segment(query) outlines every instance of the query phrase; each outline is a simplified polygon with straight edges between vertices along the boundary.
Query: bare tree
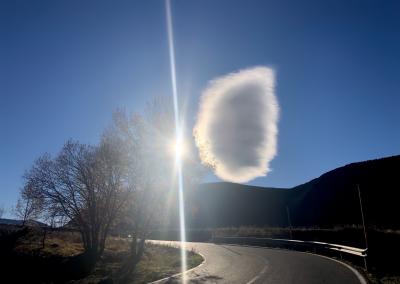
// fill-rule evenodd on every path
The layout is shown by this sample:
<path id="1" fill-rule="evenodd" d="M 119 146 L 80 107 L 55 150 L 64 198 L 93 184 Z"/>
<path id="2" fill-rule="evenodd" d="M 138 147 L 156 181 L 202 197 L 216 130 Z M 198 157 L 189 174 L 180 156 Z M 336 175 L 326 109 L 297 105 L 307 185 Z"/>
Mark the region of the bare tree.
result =
<path id="1" fill-rule="evenodd" d="M 63 213 L 57 210 L 50 210 L 41 215 L 41 219 L 48 225 L 46 226 L 42 226 L 42 231 L 43 231 L 41 244 L 42 242 L 42 249 L 46 248 L 45 247 L 46 238 L 48 234 L 49 230 L 50 231 L 52 232 L 55 228 L 63 225 L 66 224 L 65 220 L 66 218 Z"/>
<path id="2" fill-rule="evenodd" d="M 0 206 L 0 218 L 2 218 L 2 216 L 3 216 L 5 212 L 5 208 L 2 206 Z"/>
<path id="3" fill-rule="evenodd" d="M 34 189 L 31 184 L 27 183 L 21 191 L 21 195 L 17 202 L 13 210 L 14 214 L 22 221 L 22 226 L 25 226 L 27 221 L 39 218 L 41 214 L 42 204 L 43 206 L 42 199 L 38 198 L 35 195 Z"/>
<path id="4" fill-rule="evenodd" d="M 174 153 L 171 153 L 171 146 L 175 139 L 175 129 L 173 112 L 171 108 L 172 104 L 162 98 L 158 98 L 149 104 L 145 115 L 136 115 L 129 116 L 123 111 L 114 112 L 113 122 L 110 128 L 108 128 L 103 137 L 103 141 L 118 145 L 118 149 L 123 152 L 128 171 L 126 180 L 129 191 L 129 197 L 124 208 L 125 212 L 124 216 L 129 216 L 129 233 L 132 237 L 129 255 L 125 263 L 113 277 L 114 282 L 123 283 L 127 281 L 143 255 L 145 242 L 151 230 L 156 228 L 164 220 L 162 216 L 168 215 L 168 208 L 177 207 L 173 196 L 177 196 L 175 160 Z M 185 181 L 191 183 L 199 177 L 198 173 L 187 169 L 192 168 L 198 168 L 200 164 L 197 159 L 191 157 L 190 162 L 196 166 L 191 168 L 188 161 L 184 168 L 188 171 Z"/>
<path id="5" fill-rule="evenodd" d="M 32 190 L 34 199 L 42 201 L 42 210 L 49 216 L 67 221 L 74 225 L 81 233 L 85 252 L 91 255 L 96 259 L 103 253 L 105 242 L 111 226 L 118 214 L 124 200 L 123 196 L 126 191 L 124 186 L 122 177 L 124 171 L 119 154 L 120 152 L 113 149 L 111 144 L 103 143 L 97 147 L 80 144 L 76 142 L 68 141 L 55 159 L 46 154 L 39 158 L 25 175 L 26 187 Z"/>
<path id="6" fill-rule="evenodd" d="M 119 283 L 124 283 L 134 270 L 144 251 L 144 244 L 154 217 L 158 215 L 160 207 L 157 203 L 162 197 L 156 192 L 162 190 L 162 185 L 157 183 L 166 173 L 160 174 L 159 167 L 163 165 L 161 160 L 156 157 L 157 152 L 155 144 L 159 143 L 158 139 L 150 135 L 151 130 L 142 116 L 136 115 L 129 117 L 123 112 L 119 111 L 114 114 L 112 126 L 103 134 L 103 140 L 118 146 L 118 147 L 124 154 L 127 167 L 127 176 L 126 180 L 128 187 L 129 196 L 124 208 L 123 220 L 129 233 L 132 237 L 129 254 L 124 264 L 112 277 L 114 282 Z"/>
<path id="7" fill-rule="evenodd" d="M 168 212 L 168 208 L 177 207 L 173 202 L 176 195 L 175 158 L 170 149 L 175 137 L 175 126 L 171 103 L 159 98 L 150 103 L 146 115 L 127 116 L 123 111 L 115 112 L 111 126 L 105 131 L 99 146 L 90 146 L 68 141 L 58 155 L 53 158 L 46 154 L 39 158 L 25 175 L 25 189 L 30 191 L 34 201 L 41 204 L 43 216 L 51 216 L 59 220 L 64 220 L 75 226 L 80 231 L 86 252 L 98 258 L 104 250 L 105 240 L 111 229 L 118 222 L 125 222 L 132 238 L 129 255 L 120 270 L 112 277 L 116 283 L 125 282 L 133 272 L 145 249 L 145 241 L 152 229 L 162 222 L 161 216 Z M 199 175 L 195 170 L 189 170 L 192 165 L 200 165 L 192 155 L 185 162 L 184 168 L 186 173 L 184 183 L 193 183 Z"/>

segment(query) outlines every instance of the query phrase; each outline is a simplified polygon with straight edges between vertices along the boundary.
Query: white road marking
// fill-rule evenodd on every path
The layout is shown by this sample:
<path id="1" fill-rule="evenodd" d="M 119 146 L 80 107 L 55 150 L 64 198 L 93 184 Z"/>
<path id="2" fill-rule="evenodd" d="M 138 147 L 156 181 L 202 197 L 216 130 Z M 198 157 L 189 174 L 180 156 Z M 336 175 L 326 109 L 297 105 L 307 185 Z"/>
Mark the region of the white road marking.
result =
<path id="1" fill-rule="evenodd" d="M 246 284 L 250 284 L 254 283 L 267 271 L 268 267 L 267 262 L 265 258 L 261 258 L 263 259 L 265 263 L 264 267 L 256 276 L 246 283 Z"/>

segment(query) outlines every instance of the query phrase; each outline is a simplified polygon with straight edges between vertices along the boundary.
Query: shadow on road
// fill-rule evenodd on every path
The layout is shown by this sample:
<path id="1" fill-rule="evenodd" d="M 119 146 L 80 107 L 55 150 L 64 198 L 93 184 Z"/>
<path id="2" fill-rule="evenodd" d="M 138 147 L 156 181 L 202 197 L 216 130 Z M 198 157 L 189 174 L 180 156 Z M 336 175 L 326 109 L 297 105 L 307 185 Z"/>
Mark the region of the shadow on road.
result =
<path id="1" fill-rule="evenodd" d="M 192 278 L 188 280 L 188 283 L 196 284 L 205 283 L 217 283 L 218 281 L 223 279 L 224 278 L 217 276 L 208 275 L 204 276 L 201 276 Z M 167 280 L 165 283 L 172 284 L 182 283 L 181 279 L 178 275 L 178 277 L 173 277 Z"/>

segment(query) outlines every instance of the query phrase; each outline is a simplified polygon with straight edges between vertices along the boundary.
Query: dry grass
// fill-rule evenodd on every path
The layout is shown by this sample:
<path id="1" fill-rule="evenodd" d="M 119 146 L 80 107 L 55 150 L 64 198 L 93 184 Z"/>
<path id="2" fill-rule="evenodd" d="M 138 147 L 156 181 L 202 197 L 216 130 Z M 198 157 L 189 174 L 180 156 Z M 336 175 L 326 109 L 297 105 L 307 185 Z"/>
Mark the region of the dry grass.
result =
<path id="1" fill-rule="evenodd" d="M 400 277 L 385 277 L 380 280 L 382 284 L 400 284 Z"/>
<path id="2" fill-rule="evenodd" d="M 278 235 L 287 234 L 290 232 L 287 228 L 259 227 L 244 226 L 240 227 L 236 227 L 220 228 L 213 230 L 214 236 L 229 236 L 246 237 L 250 236 L 255 237 L 274 237 Z"/>
<path id="3" fill-rule="evenodd" d="M 169 276 L 180 272 L 180 250 L 176 247 L 151 244 L 146 244 L 146 249 L 142 259 L 139 263 L 135 273 L 130 284 L 146 283 Z M 39 229 L 32 232 L 18 245 L 17 250 L 24 251 L 24 253 L 34 253 L 44 256 L 55 256 L 68 257 L 77 255 L 83 252 L 83 248 L 79 234 L 75 232 L 49 232 L 46 237 L 45 247 L 42 249 L 42 233 Z M 71 283 L 82 284 L 97 283 L 114 272 L 120 267 L 126 256 L 130 245 L 128 239 L 109 237 L 106 242 L 106 248 L 102 257 L 91 274 L 83 279 Z M 203 260 L 201 256 L 192 251 L 187 253 L 188 265 L 188 269 L 199 265 Z"/>
<path id="4" fill-rule="evenodd" d="M 374 284 L 400 284 L 400 276 L 387 276 L 379 278 L 369 273 L 366 275 L 369 281 L 369 283 Z"/>
<path id="5" fill-rule="evenodd" d="M 180 272 L 180 249 L 170 246 L 165 246 L 150 244 L 148 243 L 142 259 L 138 265 L 135 273 L 132 277 L 130 284 L 138 284 L 147 283 L 166 277 L 173 275 Z M 119 268 L 126 255 L 125 251 L 117 250 L 106 250 L 103 257 L 96 267 L 92 274 L 84 279 L 73 282 L 76 284 L 93 284 L 98 282 L 114 272 Z M 188 269 L 192 268 L 198 265 L 203 261 L 202 257 L 194 252 L 188 252 Z M 116 245 L 120 245 L 119 249 L 126 245 L 121 242 L 126 240 L 116 239 L 114 240 L 109 240 Z"/>
<path id="6" fill-rule="evenodd" d="M 76 232 L 48 232 L 45 241 L 45 248 L 42 247 L 42 238 L 43 234 L 40 230 L 35 230 L 28 235 L 25 239 L 20 242 L 16 248 L 18 250 L 27 253 L 40 251 L 41 254 L 51 255 L 55 255 L 63 257 L 68 257 L 77 255 L 83 252 L 83 246 L 81 240 L 80 234 Z M 127 251 L 129 247 L 129 241 L 126 239 L 112 237 L 107 239 L 106 244 L 106 251 L 120 252 Z"/>
<path id="7" fill-rule="evenodd" d="M 113 237 L 111 237 L 107 239 L 106 244 L 106 250 L 117 252 L 121 252 L 126 251 L 129 249 L 129 241 L 128 239 Z"/>
<path id="8" fill-rule="evenodd" d="M 137 271 L 134 276 L 134 278 L 130 284 L 137 284 L 148 283 L 162 278 L 167 277 L 180 272 L 181 262 L 180 253 L 180 249 L 170 246 L 157 245 L 153 244 L 148 244 L 146 249 L 146 253 L 140 263 L 138 264 Z M 189 251 L 191 252 L 187 252 L 187 256 L 188 264 L 187 262 L 188 269 L 198 266 L 204 259 L 199 255 L 193 251 Z"/>
<path id="9" fill-rule="evenodd" d="M 227 236 L 248 237 L 264 237 L 269 238 L 288 237 L 290 234 L 290 229 L 287 227 L 267 227 L 245 226 L 239 227 L 232 227 L 218 228 L 213 230 L 213 235 L 219 237 Z M 362 227 L 358 225 L 345 225 L 341 226 L 335 226 L 330 228 L 310 227 L 296 227 L 292 228 L 292 232 L 336 232 L 341 231 L 345 229 L 353 229 L 362 230 Z M 392 230 L 384 230 L 387 232 Z"/>
<path id="10" fill-rule="evenodd" d="M 34 230 L 23 240 L 20 242 L 16 248 L 16 250 L 21 251 L 25 253 L 39 253 L 45 255 L 54 255 L 63 257 L 67 257 L 77 255 L 83 252 L 83 248 L 79 234 L 75 232 L 49 232 L 46 236 L 44 249 L 42 246 L 42 239 L 43 233 L 39 230 Z"/>

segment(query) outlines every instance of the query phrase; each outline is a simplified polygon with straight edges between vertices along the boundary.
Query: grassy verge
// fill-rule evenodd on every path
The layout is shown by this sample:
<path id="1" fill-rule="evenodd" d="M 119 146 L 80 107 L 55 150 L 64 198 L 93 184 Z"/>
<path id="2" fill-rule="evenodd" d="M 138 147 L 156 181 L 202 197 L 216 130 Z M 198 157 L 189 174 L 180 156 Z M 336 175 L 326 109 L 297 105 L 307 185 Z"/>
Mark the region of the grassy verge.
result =
<path id="1" fill-rule="evenodd" d="M 181 259 L 180 256 L 180 249 L 173 247 L 150 244 L 147 249 L 146 254 L 141 261 L 138 266 L 137 271 L 133 277 L 131 284 L 147 283 L 170 276 L 180 272 Z M 198 266 L 203 260 L 201 256 L 192 251 L 188 252 L 187 251 L 188 269 Z"/>
<path id="2" fill-rule="evenodd" d="M 130 284 L 147 283 L 170 276 L 180 272 L 180 250 L 174 247 L 151 244 L 146 244 L 146 249 L 142 259 L 138 265 L 135 273 L 132 277 Z M 92 273 L 84 279 L 72 283 L 86 284 L 97 283 L 119 268 L 126 254 L 125 250 L 113 250 L 107 249 L 104 254 L 103 258 L 101 259 Z M 188 265 L 188 269 L 198 266 L 203 261 L 202 257 L 193 251 L 187 252 Z M 122 242 L 126 240 L 110 240 L 109 243 Z M 120 243 L 119 248 L 124 247 Z"/>
<path id="3" fill-rule="evenodd" d="M 16 251 L 27 254 L 35 253 L 44 256 L 49 256 L 70 257 L 78 255 L 83 252 L 83 247 L 80 235 L 75 232 L 49 232 L 45 238 L 44 247 L 42 245 L 42 232 L 39 230 L 33 230 L 19 242 L 15 249 Z"/>
<path id="4" fill-rule="evenodd" d="M 60 274 L 66 274 L 67 278 L 70 274 L 69 268 L 62 265 L 67 260 L 79 256 L 83 251 L 81 240 L 79 234 L 75 232 L 52 232 L 48 233 L 46 239 L 44 248 L 42 241 L 42 234 L 38 230 L 33 230 L 21 240 L 15 248 L 15 263 L 19 263 L 22 259 L 25 267 L 33 267 L 29 273 L 37 273 L 47 278 L 31 279 L 33 283 L 52 282 L 53 277 L 59 277 Z M 180 249 L 170 246 L 165 246 L 147 243 L 145 251 L 142 259 L 139 263 L 135 273 L 132 277 L 131 284 L 146 283 L 170 276 L 180 272 Z M 106 248 L 103 255 L 91 272 L 82 278 L 78 276 L 69 280 L 65 278 L 56 280 L 60 283 L 68 282 L 69 283 L 82 284 L 97 283 L 116 271 L 122 264 L 126 258 L 129 247 L 129 240 L 120 238 L 108 238 L 106 244 Z M 204 259 L 193 251 L 187 252 L 188 265 L 188 269 L 192 268 L 200 264 Z M 12 268 L 16 265 L 10 265 Z M 27 274 L 28 270 L 24 269 Z M 75 269 L 79 270 L 79 266 Z M 80 278 L 79 280 L 71 280 Z M 38 267 L 35 267 L 36 262 Z"/>
<path id="5" fill-rule="evenodd" d="M 366 277 L 371 284 L 400 284 L 400 276 L 388 276 L 378 277 L 372 274 L 368 273 L 367 273 Z"/>

